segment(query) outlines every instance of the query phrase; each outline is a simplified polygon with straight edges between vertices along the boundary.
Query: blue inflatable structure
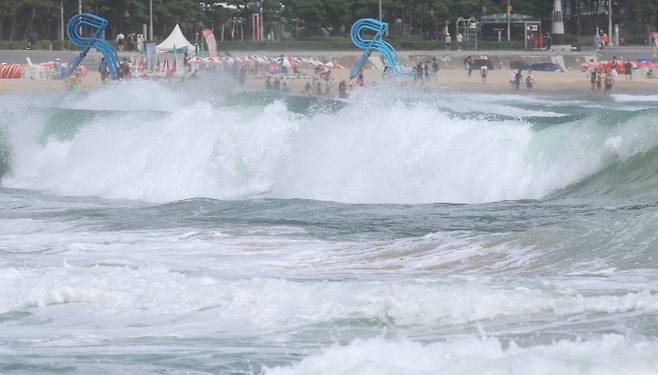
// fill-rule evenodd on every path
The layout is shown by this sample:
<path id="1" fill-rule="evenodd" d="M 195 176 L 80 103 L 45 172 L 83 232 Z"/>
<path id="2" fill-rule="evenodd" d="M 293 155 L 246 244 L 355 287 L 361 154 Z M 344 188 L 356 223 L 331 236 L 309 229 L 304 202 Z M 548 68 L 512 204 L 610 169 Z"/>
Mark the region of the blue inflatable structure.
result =
<path id="1" fill-rule="evenodd" d="M 411 72 L 406 71 L 401 63 L 397 52 L 391 44 L 383 40 L 383 35 L 388 31 L 388 24 L 373 18 L 364 18 L 353 23 L 351 30 L 351 37 L 352 41 L 355 46 L 364 50 L 363 54 L 356 62 L 351 71 L 351 78 L 356 77 L 367 61 L 372 51 L 376 49 L 384 58 L 388 74 L 392 76 L 413 76 Z M 362 32 L 367 30 L 375 32 L 373 39 L 365 39 Z"/>
<path id="2" fill-rule="evenodd" d="M 108 20 L 90 13 L 81 13 L 74 16 L 68 21 L 67 30 L 67 35 L 70 42 L 77 47 L 82 49 L 81 54 L 70 61 L 68 71 L 68 75 L 72 74 L 86 56 L 91 48 L 98 50 L 105 58 L 110 75 L 114 79 L 118 78 L 119 68 L 119 59 L 118 55 L 110 43 L 103 39 L 102 35 L 108 24 Z M 92 35 L 82 35 L 83 27 L 89 27 L 92 31 Z"/>

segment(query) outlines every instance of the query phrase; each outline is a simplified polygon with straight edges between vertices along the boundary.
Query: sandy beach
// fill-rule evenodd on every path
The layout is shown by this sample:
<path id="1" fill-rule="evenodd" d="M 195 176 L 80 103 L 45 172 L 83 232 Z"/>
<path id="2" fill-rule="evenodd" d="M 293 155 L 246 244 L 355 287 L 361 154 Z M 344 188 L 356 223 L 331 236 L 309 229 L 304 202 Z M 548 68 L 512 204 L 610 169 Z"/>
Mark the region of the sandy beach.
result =
<path id="1" fill-rule="evenodd" d="M 429 80 L 415 81 L 411 78 L 401 80 L 408 80 L 409 84 L 414 86 L 437 89 L 479 92 L 499 92 L 503 93 L 515 92 L 510 83 L 511 70 L 490 70 L 486 82 L 481 79 L 479 71 L 475 70 L 470 77 L 465 69 L 441 69 L 438 74 Z M 523 83 L 518 93 L 529 94 L 554 95 L 592 95 L 588 78 L 584 73 L 578 70 L 571 70 L 566 72 L 533 72 L 535 83 L 533 90 L 528 90 Z M 622 93 L 649 94 L 658 92 L 658 79 L 647 79 L 645 69 L 639 69 L 634 72 L 633 79 L 629 80 L 627 76 L 618 75 L 612 93 Z M 65 90 L 64 80 L 57 80 L 0 79 L 0 92 L 29 92 Z M 313 73 L 311 69 L 300 69 L 301 78 L 290 75 L 286 76 L 284 80 L 287 84 L 291 93 L 299 93 L 303 92 L 305 84 L 310 81 Z M 331 92 L 329 96 L 337 96 L 338 83 L 342 80 L 349 81 L 350 69 L 333 69 L 331 75 Z M 82 90 L 94 90 L 103 86 L 98 73 L 92 69 L 82 81 Z M 247 90 L 256 91 L 265 89 L 265 76 L 249 76 L 245 85 Z M 366 83 L 371 85 L 384 80 L 381 70 L 367 68 L 364 72 Z M 596 92 L 595 95 L 602 95 L 602 92 Z"/>

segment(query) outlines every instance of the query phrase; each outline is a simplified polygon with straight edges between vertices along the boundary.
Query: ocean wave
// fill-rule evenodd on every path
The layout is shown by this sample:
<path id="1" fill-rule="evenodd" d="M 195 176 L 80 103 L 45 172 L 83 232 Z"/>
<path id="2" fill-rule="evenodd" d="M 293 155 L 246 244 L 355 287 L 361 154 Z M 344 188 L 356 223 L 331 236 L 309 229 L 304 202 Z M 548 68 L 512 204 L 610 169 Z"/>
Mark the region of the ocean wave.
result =
<path id="1" fill-rule="evenodd" d="M 654 313 L 658 311 L 658 295 L 645 291 L 618 291 L 614 295 L 604 288 L 592 295 L 582 295 L 573 289 L 553 286 L 537 287 L 521 287 L 462 278 L 374 281 L 299 281 L 270 278 L 254 278 L 227 280 L 204 276 L 195 276 L 170 270 L 158 265 L 135 267 L 97 265 L 88 267 L 66 265 L 58 268 L 0 268 L 0 313 L 45 308 L 49 306 L 75 303 L 84 305 L 102 315 L 127 314 L 138 311 L 143 315 L 180 314 L 212 310 L 216 318 L 239 322 L 241 326 L 279 328 L 309 325 L 349 319 L 371 321 L 378 325 L 434 327 L 505 318 L 524 319 L 540 319 L 543 314 L 566 316 L 587 313 Z"/>
<path id="2" fill-rule="evenodd" d="M 121 87 L 128 91 L 124 98 L 116 94 L 117 88 L 95 92 L 82 99 L 78 106 L 97 107 L 108 101 L 109 92 L 114 99 L 109 108 L 167 109 L 171 113 L 157 115 L 136 111 L 121 113 L 76 115 L 74 129 L 64 130 L 66 136 L 44 135 L 48 113 L 28 113 L 5 124 L 7 156 L 0 156 L 11 169 L 3 178 L 3 186 L 45 191 L 63 195 L 89 196 L 162 202 L 198 197 L 237 199 L 257 197 L 296 198 L 354 203 L 475 203 L 542 198 L 583 180 L 619 162 L 652 149 L 658 141 L 653 112 L 599 115 L 539 128 L 527 123 L 523 118 L 490 121 L 474 118 L 459 118 L 431 103 L 389 100 L 384 107 L 378 99 L 382 94 L 363 93 L 353 99 L 353 104 L 336 113 L 301 116 L 290 113 L 282 102 L 276 102 L 261 108 L 222 108 L 203 100 L 181 105 L 178 99 L 181 94 L 158 86 L 157 105 L 147 100 L 134 108 L 134 91 L 142 93 L 148 88 Z M 455 102 L 461 110 L 497 111 L 492 104 L 456 98 L 439 99 L 447 109 Z M 537 115 L 539 111 L 513 107 L 526 114 Z M 515 111 L 503 108 L 502 113 Z"/>
<path id="3" fill-rule="evenodd" d="M 425 344 L 408 340 L 387 340 L 378 338 L 366 340 L 356 340 L 348 345 L 328 347 L 292 365 L 272 368 L 265 368 L 263 372 L 268 375 L 359 374 L 478 374 L 549 374 L 582 375 L 655 374 L 658 370 L 655 358 L 658 354 L 658 345 L 655 341 L 635 340 L 618 335 L 605 335 L 600 338 L 587 340 L 561 340 L 550 344 L 522 347 L 513 342 L 508 345 L 496 338 L 481 338 L 451 339 L 446 342 Z"/>

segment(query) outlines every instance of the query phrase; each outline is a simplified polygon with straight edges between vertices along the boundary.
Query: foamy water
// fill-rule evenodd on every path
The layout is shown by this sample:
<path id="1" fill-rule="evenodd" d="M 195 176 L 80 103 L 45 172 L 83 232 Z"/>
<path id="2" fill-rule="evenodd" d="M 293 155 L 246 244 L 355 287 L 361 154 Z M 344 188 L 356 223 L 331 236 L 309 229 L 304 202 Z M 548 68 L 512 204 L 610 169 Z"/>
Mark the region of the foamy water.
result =
<path id="1" fill-rule="evenodd" d="M 227 98 L 220 90 L 199 92 L 187 87 L 134 81 L 86 94 L 31 98 L 6 94 L 0 106 L 0 372 L 20 373 L 325 374 L 650 374 L 657 373 L 658 247 L 656 198 L 658 127 L 649 97 L 561 98 L 414 91 L 391 86 L 357 92 L 343 109 L 321 101 L 301 111 L 305 98 L 271 98 L 259 104 Z"/>

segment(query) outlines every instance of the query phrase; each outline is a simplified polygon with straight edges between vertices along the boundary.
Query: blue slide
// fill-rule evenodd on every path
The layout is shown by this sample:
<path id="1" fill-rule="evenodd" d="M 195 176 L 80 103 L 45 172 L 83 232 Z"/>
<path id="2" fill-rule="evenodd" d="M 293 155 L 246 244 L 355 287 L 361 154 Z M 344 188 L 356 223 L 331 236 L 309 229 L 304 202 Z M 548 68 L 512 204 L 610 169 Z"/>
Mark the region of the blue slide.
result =
<path id="1" fill-rule="evenodd" d="M 393 46 L 382 39 L 383 35 L 388 31 L 388 24 L 373 18 L 365 18 L 357 21 L 352 25 L 351 32 L 351 37 L 352 41 L 355 46 L 364 50 L 363 54 L 356 62 L 351 71 L 351 78 L 356 77 L 358 73 L 366 63 L 371 53 L 375 49 L 383 55 L 388 72 L 392 76 L 412 76 L 413 74 L 405 70 L 401 63 L 397 52 Z M 369 30 L 375 32 L 374 38 L 369 40 L 364 38 L 362 34 L 363 30 Z"/>
<path id="2" fill-rule="evenodd" d="M 67 35 L 71 43 L 77 47 L 82 49 L 81 54 L 70 61 L 67 74 L 71 75 L 87 55 L 91 48 L 96 48 L 105 58 L 110 75 L 113 79 L 117 79 L 120 65 L 118 55 L 110 43 L 101 38 L 103 32 L 106 28 L 108 24 L 108 20 L 90 13 L 80 13 L 70 18 L 67 27 Z M 89 35 L 82 35 L 83 26 L 91 28 L 93 34 Z"/>

